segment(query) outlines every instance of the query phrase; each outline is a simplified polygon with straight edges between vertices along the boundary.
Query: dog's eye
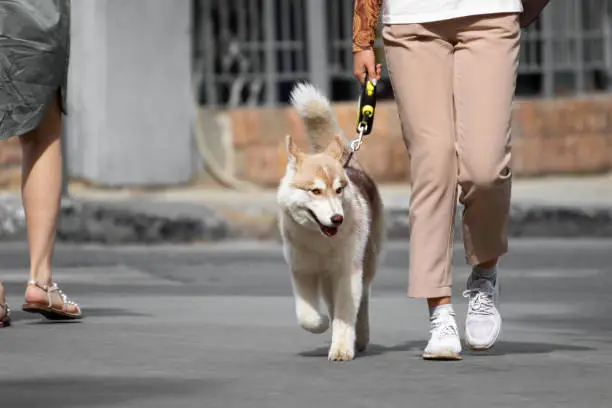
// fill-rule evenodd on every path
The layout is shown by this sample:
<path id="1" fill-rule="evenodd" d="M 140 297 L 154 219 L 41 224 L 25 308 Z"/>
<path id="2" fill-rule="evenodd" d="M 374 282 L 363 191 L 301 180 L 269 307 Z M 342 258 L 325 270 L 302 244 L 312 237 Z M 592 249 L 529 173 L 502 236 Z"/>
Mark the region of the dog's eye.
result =
<path id="1" fill-rule="evenodd" d="M 344 188 L 345 187 L 340 187 L 336 189 L 336 194 L 338 194 L 338 195 L 342 193 Z"/>
<path id="2" fill-rule="evenodd" d="M 322 194 L 322 190 L 318 188 L 315 188 L 311 190 L 311 193 L 314 195 L 320 195 Z"/>

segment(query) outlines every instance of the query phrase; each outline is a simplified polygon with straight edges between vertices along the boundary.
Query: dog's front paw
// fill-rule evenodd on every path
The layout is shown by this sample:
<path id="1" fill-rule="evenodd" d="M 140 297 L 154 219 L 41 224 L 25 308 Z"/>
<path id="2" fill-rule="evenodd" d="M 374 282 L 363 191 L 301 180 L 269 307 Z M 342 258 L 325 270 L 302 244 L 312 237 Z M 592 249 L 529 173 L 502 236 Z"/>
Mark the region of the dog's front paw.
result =
<path id="1" fill-rule="evenodd" d="M 298 321 L 300 325 L 303 329 L 315 334 L 321 334 L 325 332 L 329 327 L 330 322 L 327 316 L 316 313 L 303 313 L 298 316 Z"/>
<path id="2" fill-rule="evenodd" d="M 353 359 L 355 354 L 354 346 L 350 346 L 347 342 L 340 342 L 337 344 L 332 344 L 330 348 L 328 356 L 328 360 L 333 361 L 349 361 Z"/>

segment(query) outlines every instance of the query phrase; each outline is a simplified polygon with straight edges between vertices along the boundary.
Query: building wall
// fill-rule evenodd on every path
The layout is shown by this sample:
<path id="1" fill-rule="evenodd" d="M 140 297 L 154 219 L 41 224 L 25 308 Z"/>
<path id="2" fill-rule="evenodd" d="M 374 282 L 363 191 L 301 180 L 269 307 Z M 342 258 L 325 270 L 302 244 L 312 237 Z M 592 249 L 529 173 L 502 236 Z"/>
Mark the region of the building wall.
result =
<path id="1" fill-rule="evenodd" d="M 72 3 L 71 49 L 68 88 L 68 115 L 66 119 L 68 168 L 71 175 L 83 178 L 90 182 L 110 186 L 146 186 L 173 185 L 187 181 L 193 176 L 192 151 L 192 119 L 194 111 L 191 78 L 191 0 L 129 0 L 79 0 Z"/>
<path id="2" fill-rule="evenodd" d="M 592 174 L 612 171 L 612 94 L 602 94 L 585 97 L 558 98 L 553 100 L 535 99 L 520 99 L 515 102 L 513 116 L 513 172 L 517 178 L 551 175 Z M 233 155 L 234 173 L 237 178 L 250 181 L 262 186 L 272 187 L 277 185 L 286 165 L 285 135 L 289 133 L 295 137 L 298 144 L 305 146 L 305 133 L 301 122 L 293 110 L 287 107 L 271 108 L 242 108 L 223 111 L 214 114 L 224 117 L 222 123 L 226 124 Z M 386 101 L 378 103 L 374 129 L 359 152 L 357 157 L 378 182 L 402 182 L 407 181 L 409 162 L 401 136 L 396 106 L 393 102 Z M 14 138 L 0 142 L 0 187 L 17 187 L 19 183 L 19 172 L 21 157 L 18 140 Z M 355 103 L 335 103 L 334 108 L 339 124 L 349 139 L 354 135 Z M 196 176 L 197 183 L 208 185 L 215 184 L 210 178 Z"/>
<path id="3" fill-rule="evenodd" d="M 93 183 L 144 186 L 154 184 L 174 185 L 185 181 L 209 183 L 211 178 L 193 171 L 196 156 L 191 138 L 189 75 L 165 75 L 164 69 L 189 73 L 189 0 L 183 0 L 170 6 L 160 0 L 138 0 L 148 6 L 144 14 L 137 3 L 126 9 L 120 0 L 80 0 L 79 19 L 75 25 L 75 60 L 71 65 L 82 73 L 73 75 L 69 103 L 73 114 L 70 126 L 68 151 L 72 176 L 89 176 Z M 204 108 L 222 109 L 217 115 L 226 118 L 225 123 L 236 176 L 268 187 L 277 184 L 286 162 L 283 140 L 288 131 L 304 142 L 302 126 L 286 105 L 287 94 L 295 80 L 321 78 L 322 65 L 309 62 L 313 55 L 327 63 L 323 67 L 330 79 L 329 92 L 347 137 L 354 133 L 356 84 L 351 75 L 350 20 L 352 0 L 339 0 L 318 8 L 311 0 L 246 0 L 247 8 L 236 7 L 236 0 L 194 0 L 194 82 L 201 84 Z M 612 171 L 611 93 L 597 93 L 610 87 L 612 60 L 612 0 L 556 0 L 549 5 L 538 23 L 523 32 L 518 95 L 543 95 L 549 99 L 516 99 L 514 121 L 514 173 L 519 177 Z M 392 95 L 380 95 L 375 130 L 358 156 L 379 182 L 405 181 L 408 165 Z M 0 142 L 0 187 L 19 186 L 20 151 L 17 139 Z M 155 45 L 175 37 L 178 65 L 160 66 Z M 227 138 L 215 138 L 215 127 L 209 118 L 203 125 L 209 134 L 209 145 L 216 154 L 226 148 Z M 91 36 L 94 28 L 114 26 L 114 36 Z M 171 31 L 159 30 L 171 16 L 179 16 Z M 107 115 L 101 120 L 87 119 L 79 110 Z M 154 114 L 161 100 L 165 101 L 164 115 Z M 325 35 L 313 36 L 307 33 L 325 28 Z M 322 12 L 322 18 L 308 20 L 305 16 Z M 386 78 L 378 88 L 390 90 Z M 113 11 L 124 18 L 111 18 Z M 114 83 L 107 74 L 115 72 Z M 94 5 L 104 11 L 95 14 Z M 78 87 L 79 81 L 86 81 L 86 86 Z M 130 54 L 129 46 L 139 50 Z M 96 129 L 94 122 L 105 126 Z M 322 46 L 314 41 L 327 41 Z M 101 59 L 106 52 L 109 59 Z"/>
<path id="4" fill-rule="evenodd" d="M 513 119 L 513 171 L 516 177 L 526 177 L 567 174 L 588 174 L 612 171 L 612 94 L 604 94 L 580 98 L 560 98 L 552 100 L 534 99 L 517 100 L 514 106 Z M 239 178 L 267 186 L 275 186 L 283 173 L 286 162 L 284 135 L 291 133 L 303 147 L 306 143 L 304 130 L 300 120 L 292 109 L 285 107 L 252 109 L 246 108 L 227 111 L 236 155 L 235 175 Z M 358 153 L 358 159 L 378 182 L 404 182 L 408 177 L 409 162 L 401 134 L 397 111 L 395 103 L 384 101 L 377 105 L 374 129 Z M 334 109 L 340 125 L 348 139 L 354 137 L 355 113 L 355 103 L 335 103 Z"/>

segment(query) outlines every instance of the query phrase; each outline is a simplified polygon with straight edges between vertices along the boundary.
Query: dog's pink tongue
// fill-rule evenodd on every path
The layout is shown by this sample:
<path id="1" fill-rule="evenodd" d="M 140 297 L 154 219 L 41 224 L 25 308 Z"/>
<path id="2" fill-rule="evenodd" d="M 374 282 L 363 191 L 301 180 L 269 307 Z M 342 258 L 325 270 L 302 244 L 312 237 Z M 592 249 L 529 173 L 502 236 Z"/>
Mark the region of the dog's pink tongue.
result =
<path id="1" fill-rule="evenodd" d="M 323 230 L 324 234 L 331 237 L 336 235 L 338 231 L 338 229 L 336 228 L 332 228 L 324 227 Z"/>

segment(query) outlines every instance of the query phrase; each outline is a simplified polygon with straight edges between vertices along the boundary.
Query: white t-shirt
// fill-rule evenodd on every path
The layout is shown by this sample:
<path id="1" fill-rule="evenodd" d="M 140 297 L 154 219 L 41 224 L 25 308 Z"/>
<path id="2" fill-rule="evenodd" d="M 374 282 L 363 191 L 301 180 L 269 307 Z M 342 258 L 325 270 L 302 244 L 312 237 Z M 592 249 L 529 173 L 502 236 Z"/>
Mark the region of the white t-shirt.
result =
<path id="1" fill-rule="evenodd" d="M 523 11 L 522 0 L 384 0 L 382 15 L 383 24 L 398 24 L 421 23 L 431 22 L 476 15 L 515 12 L 519 13 Z"/>

